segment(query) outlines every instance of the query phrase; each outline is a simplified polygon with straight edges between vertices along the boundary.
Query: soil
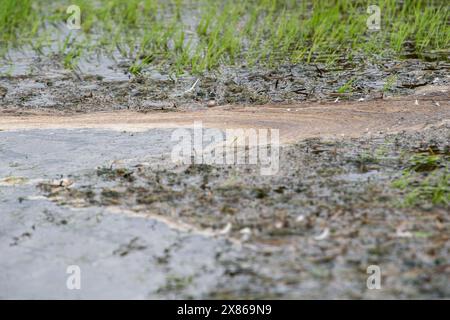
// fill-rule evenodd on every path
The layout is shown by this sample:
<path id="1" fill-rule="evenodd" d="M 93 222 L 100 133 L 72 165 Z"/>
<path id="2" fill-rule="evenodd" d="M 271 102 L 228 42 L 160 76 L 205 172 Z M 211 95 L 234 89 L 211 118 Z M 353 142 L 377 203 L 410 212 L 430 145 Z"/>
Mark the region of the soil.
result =
<path id="1" fill-rule="evenodd" d="M 430 95 L 421 95 L 366 102 L 362 101 L 342 103 L 308 103 L 294 104 L 287 106 L 274 105 L 252 106 L 236 106 L 232 105 L 199 110 L 174 112 L 168 113 L 159 111 L 143 114 L 130 111 L 91 113 L 76 115 L 68 115 L 46 111 L 23 111 L 9 110 L 1 113 L 0 124 L 0 130 L 47 129 L 63 129 L 86 128 L 138 131 L 159 128 L 192 127 L 195 121 L 201 121 L 204 127 L 217 128 L 224 130 L 228 128 L 274 128 L 280 130 L 281 142 L 294 142 L 304 138 L 313 137 L 358 137 L 365 134 L 384 132 L 399 132 L 403 130 L 420 130 L 430 125 L 450 120 L 450 105 L 448 97 L 448 88 L 440 87 Z"/>

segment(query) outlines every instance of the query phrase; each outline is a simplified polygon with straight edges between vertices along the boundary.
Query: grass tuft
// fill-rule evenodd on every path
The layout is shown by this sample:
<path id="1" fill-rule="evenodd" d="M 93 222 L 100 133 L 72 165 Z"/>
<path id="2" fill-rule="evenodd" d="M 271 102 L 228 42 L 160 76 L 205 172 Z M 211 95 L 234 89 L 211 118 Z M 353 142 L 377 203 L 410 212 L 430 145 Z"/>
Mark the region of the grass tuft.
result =
<path id="1" fill-rule="evenodd" d="M 134 73 L 140 73 L 139 68 L 150 64 L 179 74 L 186 73 L 196 74 L 215 69 L 222 65 L 252 65 L 274 66 L 286 63 L 319 62 L 333 64 L 343 59 L 355 63 L 356 56 L 361 61 L 368 56 L 379 56 L 400 57 L 404 54 L 414 54 L 420 57 L 432 52 L 447 60 L 450 36 L 449 12 L 445 1 L 410 1 L 378 0 L 381 11 L 381 29 L 378 33 L 368 30 L 366 25 L 368 1 L 358 0 L 299 1 L 293 0 L 251 0 L 247 1 L 227 0 L 128 0 L 94 0 L 60 1 L 0 0 L 0 42 L 3 47 L 30 45 L 40 54 L 54 50 L 55 42 L 66 49 L 62 54 L 66 68 L 73 68 L 78 58 L 93 52 L 117 53 L 135 62 L 130 71 Z M 64 25 L 67 17 L 65 10 L 71 3 L 80 6 L 82 14 L 81 30 L 73 32 L 74 40 L 70 47 L 63 45 L 68 32 Z M 151 62 L 141 61 L 143 57 L 152 57 Z"/>

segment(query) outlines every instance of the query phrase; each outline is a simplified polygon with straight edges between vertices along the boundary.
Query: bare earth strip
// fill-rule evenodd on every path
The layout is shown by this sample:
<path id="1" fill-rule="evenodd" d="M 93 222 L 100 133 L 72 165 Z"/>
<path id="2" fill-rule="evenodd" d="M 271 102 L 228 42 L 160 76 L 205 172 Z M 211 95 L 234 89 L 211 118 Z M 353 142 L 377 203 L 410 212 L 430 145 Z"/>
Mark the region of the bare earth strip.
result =
<path id="1" fill-rule="evenodd" d="M 69 115 L 39 112 L 23 114 L 0 112 L 0 130 L 49 129 L 68 129 L 85 128 L 127 130 L 140 131 L 153 128 L 165 128 L 188 127 L 193 125 L 194 121 L 202 121 L 204 127 L 210 127 L 222 129 L 233 128 L 268 128 L 280 130 L 281 142 L 287 143 L 305 138 L 318 137 L 326 137 L 330 138 L 340 136 L 357 137 L 369 132 L 385 132 L 393 133 L 405 130 L 420 130 L 431 124 L 437 124 L 450 119 L 450 105 L 448 101 L 421 101 L 417 103 L 413 100 L 382 100 L 369 102 L 300 104 L 284 106 L 269 105 L 256 107 L 234 106 L 226 106 L 194 111 L 141 113 L 128 111 L 102 112 Z"/>

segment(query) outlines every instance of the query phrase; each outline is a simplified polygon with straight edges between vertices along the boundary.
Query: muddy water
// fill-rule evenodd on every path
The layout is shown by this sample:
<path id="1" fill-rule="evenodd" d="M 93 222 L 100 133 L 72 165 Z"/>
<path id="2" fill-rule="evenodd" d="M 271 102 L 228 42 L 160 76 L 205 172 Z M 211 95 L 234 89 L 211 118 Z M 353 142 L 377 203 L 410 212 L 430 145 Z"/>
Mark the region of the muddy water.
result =
<path id="1" fill-rule="evenodd" d="M 228 68 L 200 77 L 186 76 L 176 79 L 153 70 L 145 70 L 144 76 L 128 77 L 126 64 L 107 59 L 83 61 L 75 72 L 65 71 L 56 60 L 29 56 L 24 52 L 13 71 L 5 70 L 0 82 L 0 298 L 446 298 L 450 297 L 449 242 L 450 225 L 447 205 L 425 202 L 407 208 L 401 205 L 405 192 L 392 187 L 393 180 L 400 178 L 416 148 L 448 153 L 450 109 L 448 91 L 448 65 L 444 62 L 388 61 L 375 65 L 361 64 L 361 68 L 329 70 L 323 65 L 279 67 L 273 70 L 237 68 Z M 172 129 L 178 127 L 191 127 L 194 121 L 202 121 L 205 128 L 279 128 L 282 145 L 279 174 L 262 178 L 258 166 L 203 166 L 175 165 L 170 159 Z M 67 290 L 66 267 L 77 264 L 82 269 L 82 290 Z M 374 264 L 382 268 L 382 290 L 366 290 L 367 267 Z M 429 173 L 445 178 L 449 158 L 443 158 L 444 165 L 418 177 L 424 180 Z M 351 92 L 337 92 L 351 78 L 353 83 Z M 397 79 L 386 89 L 386 81 L 394 74 Z M 209 109 L 205 106 L 212 98 L 217 106 Z M 390 94 L 413 94 L 389 99 Z M 228 105 L 242 102 L 251 106 Z M 343 100 L 362 100 L 347 103 Z"/>
<path id="2" fill-rule="evenodd" d="M 171 148 L 169 129 L 149 129 L 142 132 L 90 129 L 45 129 L 9 130 L 0 132 L 1 168 L 0 198 L 1 228 L 0 236 L 1 296 L 7 298 L 278 298 L 423 298 L 449 297 L 448 207 L 424 205 L 406 209 L 397 205 L 402 196 L 400 191 L 391 187 L 392 179 L 400 176 L 408 157 L 403 156 L 418 146 L 446 152 L 450 138 L 448 125 L 433 126 L 426 117 L 430 127 L 421 133 L 367 134 L 356 139 L 341 138 L 330 141 L 310 139 L 282 148 L 280 174 L 263 178 L 256 166 L 193 166 L 172 164 L 168 154 Z M 383 271 L 383 290 L 366 290 L 367 265 L 380 265 Z M 82 291 L 71 291 L 66 289 L 67 265 L 79 265 L 82 271 Z"/>
<path id="3" fill-rule="evenodd" d="M 68 179 L 77 180 L 77 185 L 82 185 L 85 174 L 98 166 L 109 165 L 131 165 L 137 162 L 162 163 L 161 156 L 170 151 L 170 132 L 157 129 L 141 133 L 92 130 L 33 130 L 17 132 L 0 132 L 0 176 L 2 180 L 0 184 L 0 256 L 0 297 L 6 298 L 153 298 L 174 296 L 173 287 L 183 290 L 185 297 L 201 297 L 216 286 L 223 269 L 214 259 L 217 254 L 228 249 L 230 245 L 225 239 L 211 239 L 195 233 L 182 233 L 157 220 L 100 208 L 74 208 L 56 205 L 44 197 L 36 186 L 39 182 L 57 179 Z M 66 288 L 66 268 L 70 265 L 79 265 L 82 271 L 82 291 L 71 291 Z"/>

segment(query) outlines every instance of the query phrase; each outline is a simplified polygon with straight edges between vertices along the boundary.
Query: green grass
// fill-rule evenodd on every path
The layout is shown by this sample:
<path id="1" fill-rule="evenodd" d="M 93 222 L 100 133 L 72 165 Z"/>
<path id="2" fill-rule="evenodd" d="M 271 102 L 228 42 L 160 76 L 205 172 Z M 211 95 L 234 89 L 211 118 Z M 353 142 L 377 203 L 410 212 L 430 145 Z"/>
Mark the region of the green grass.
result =
<path id="1" fill-rule="evenodd" d="M 340 93 L 350 93 L 353 89 L 353 83 L 355 79 L 353 78 L 352 78 L 339 88 L 337 92 Z"/>
<path id="2" fill-rule="evenodd" d="M 392 57 L 400 56 L 405 50 L 405 43 L 411 44 L 416 55 L 420 56 L 429 52 L 448 52 L 450 36 L 449 13 L 445 1 L 405 1 L 403 5 L 393 0 L 380 0 L 376 2 L 381 7 L 381 29 L 378 33 L 367 30 L 366 23 L 368 1 L 354 0 L 303 1 L 289 0 L 249 0 L 245 1 L 229 0 L 103 0 L 40 1 L 22 0 L 0 0 L 0 47 L 3 54 L 14 47 L 29 45 L 39 53 L 52 52 L 55 42 L 61 50 L 59 54 L 66 68 L 73 68 L 80 57 L 97 53 L 117 53 L 133 62 L 129 71 L 136 75 L 149 65 L 179 74 L 186 73 L 198 74 L 225 65 L 255 65 L 274 66 L 285 63 L 313 62 L 338 63 L 341 58 L 351 62 L 359 55 L 369 57 L 382 55 Z M 70 4 L 80 5 L 82 15 L 82 29 L 68 34 L 64 24 L 67 18 L 66 9 Z"/>
<path id="3" fill-rule="evenodd" d="M 449 164 L 448 156 L 441 154 L 418 154 L 411 157 L 408 161 L 408 166 L 404 169 L 401 177 L 393 181 L 392 186 L 399 189 L 403 190 L 404 194 L 403 204 L 406 206 L 413 206 L 417 204 L 430 203 L 434 205 L 450 206 L 450 189 L 449 185 L 450 177 Z"/>
<path id="4" fill-rule="evenodd" d="M 383 92 L 387 92 L 391 90 L 393 90 L 392 89 L 397 81 L 398 76 L 394 74 L 394 75 L 389 76 L 386 80 L 383 86 Z"/>
<path id="5" fill-rule="evenodd" d="M 450 180 L 450 173 L 448 171 L 444 173 L 440 172 L 435 172 L 425 177 L 421 177 L 408 173 L 404 173 L 402 177 L 393 182 L 394 187 L 404 190 L 405 194 L 403 201 L 404 206 L 413 206 L 422 203 L 430 203 L 434 205 L 450 206 L 450 188 L 448 183 Z"/>
<path id="6" fill-rule="evenodd" d="M 18 1 L 6 0 L 0 0 L 0 34 L 2 43 L 10 41 L 16 41 L 18 35 L 29 38 L 35 34 L 39 26 L 39 23 L 37 17 L 37 13 L 32 9 L 32 0 L 22 0 Z"/>

